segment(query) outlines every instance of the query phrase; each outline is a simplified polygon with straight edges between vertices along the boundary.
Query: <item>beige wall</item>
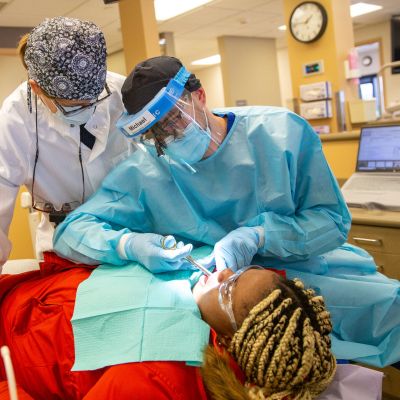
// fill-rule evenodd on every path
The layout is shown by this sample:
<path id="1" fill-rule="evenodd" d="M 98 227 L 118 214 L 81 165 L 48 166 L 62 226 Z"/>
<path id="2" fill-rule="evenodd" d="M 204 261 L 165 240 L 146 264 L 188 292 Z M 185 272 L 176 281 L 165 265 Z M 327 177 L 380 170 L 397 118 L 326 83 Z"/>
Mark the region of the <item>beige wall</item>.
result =
<path id="1" fill-rule="evenodd" d="M 287 47 L 283 48 L 277 48 L 277 57 L 279 77 L 279 82 L 281 98 L 281 105 L 284 107 L 292 107 L 292 103 L 291 99 L 293 98 L 292 84 L 291 77 L 288 51 Z"/>
<path id="2" fill-rule="evenodd" d="M 131 72 L 131 71 L 126 72 L 125 60 L 123 51 L 119 51 L 108 55 L 107 60 L 107 69 L 110 71 L 118 73 L 125 76 Z"/>
<path id="3" fill-rule="evenodd" d="M 215 65 L 203 69 L 197 70 L 192 71 L 200 80 L 203 87 L 206 91 L 207 105 L 209 109 L 225 106 L 224 93 L 223 89 L 222 76 L 220 65 Z M 185 67 L 190 70 L 190 65 Z"/>
<path id="4" fill-rule="evenodd" d="M 377 24 L 369 25 L 364 28 L 355 29 L 354 34 L 355 42 L 356 44 L 374 39 L 381 39 L 383 50 L 383 64 L 391 62 L 391 43 L 390 20 Z M 400 74 L 391 74 L 390 68 L 384 71 L 384 77 L 385 101 L 387 106 L 394 101 L 400 101 Z"/>
<path id="5" fill-rule="evenodd" d="M 0 84 L 0 103 L 21 83 L 28 77 L 26 71 L 22 65 L 20 59 L 17 55 L 13 56 L 4 55 L 0 55 L 0 71 L 1 75 Z"/>
<path id="6" fill-rule="evenodd" d="M 238 100 L 245 100 L 248 105 L 275 105 L 280 106 L 281 102 L 275 41 L 274 39 L 267 39 L 225 36 L 218 38 L 219 47 L 222 61 L 221 68 L 223 77 L 225 102 L 227 106 L 234 106 Z"/>

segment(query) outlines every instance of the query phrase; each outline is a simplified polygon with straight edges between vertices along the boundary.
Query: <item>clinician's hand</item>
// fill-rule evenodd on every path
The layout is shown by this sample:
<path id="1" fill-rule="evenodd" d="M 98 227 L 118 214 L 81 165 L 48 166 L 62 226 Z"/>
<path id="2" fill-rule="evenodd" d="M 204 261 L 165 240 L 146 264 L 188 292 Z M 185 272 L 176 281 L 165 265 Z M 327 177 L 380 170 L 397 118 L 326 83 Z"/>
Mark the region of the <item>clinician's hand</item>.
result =
<path id="1" fill-rule="evenodd" d="M 172 271 L 182 269 L 192 269 L 191 264 L 184 259 L 190 254 L 193 248 L 192 244 L 185 245 L 181 242 L 177 243 L 176 249 L 164 249 L 162 246 L 162 241 L 165 236 L 151 233 L 131 233 L 126 242 L 124 248 L 127 258 L 130 260 L 139 262 L 151 271 L 155 273 Z M 173 236 L 167 236 L 167 245 L 171 243 L 171 248 L 176 242 Z"/>
<path id="2" fill-rule="evenodd" d="M 261 227 L 241 227 L 232 231 L 214 245 L 214 256 L 217 270 L 220 271 L 226 268 L 230 268 L 234 271 L 250 264 L 260 245 L 260 231 Z"/>

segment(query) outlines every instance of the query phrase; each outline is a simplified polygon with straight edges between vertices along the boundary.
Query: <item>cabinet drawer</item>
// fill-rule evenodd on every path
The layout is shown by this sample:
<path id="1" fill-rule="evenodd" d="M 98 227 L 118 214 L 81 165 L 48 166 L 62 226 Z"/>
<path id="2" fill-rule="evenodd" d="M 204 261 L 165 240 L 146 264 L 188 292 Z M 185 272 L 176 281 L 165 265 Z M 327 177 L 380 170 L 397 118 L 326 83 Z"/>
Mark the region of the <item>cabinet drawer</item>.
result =
<path id="1" fill-rule="evenodd" d="M 373 251 L 368 250 L 369 254 L 373 257 L 376 264 L 378 268 L 378 271 L 387 276 L 394 279 L 400 280 L 400 255 L 389 254 L 381 253 Z"/>
<path id="2" fill-rule="evenodd" d="M 348 242 L 361 247 L 368 251 L 382 252 L 400 255 L 400 229 L 381 227 L 362 225 L 352 225 L 348 238 Z"/>

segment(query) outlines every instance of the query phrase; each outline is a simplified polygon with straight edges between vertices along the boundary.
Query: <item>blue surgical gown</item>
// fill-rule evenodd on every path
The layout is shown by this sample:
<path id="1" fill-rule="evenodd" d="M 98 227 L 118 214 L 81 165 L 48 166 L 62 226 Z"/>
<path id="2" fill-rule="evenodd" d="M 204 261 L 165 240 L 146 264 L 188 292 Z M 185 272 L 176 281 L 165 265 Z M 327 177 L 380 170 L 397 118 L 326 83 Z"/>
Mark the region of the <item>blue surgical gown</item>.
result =
<path id="1" fill-rule="evenodd" d="M 306 259 L 333 249 L 345 242 L 350 225 L 351 218 L 338 186 L 325 159 L 319 138 L 307 122 L 297 115 L 281 108 L 260 106 L 213 110 L 216 114 L 223 115 L 231 112 L 235 114 L 235 120 L 225 139 L 216 152 L 208 158 L 193 165 L 196 172 L 191 174 L 183 165 L 164 158 L 157 158 L 153 148 L 145 147 L 117 166 L 106 178 L 97 192 L 82 206 L 70 214 L 58 228 L 55 235 L 55 250 L 65 257 L 88 263 L 102 262 L 118 265 L 126 263 L 118 254 L 117 247 L 122 235 L 131 232 L 150 232 L 164 235 L 171 234 L 187 243 L 213 245 L 231 231 L 242 226 L 261 226 L 265 228 L 265 244 L 257 253 L 267 265 L 274 260 L 293 261 Z"/>

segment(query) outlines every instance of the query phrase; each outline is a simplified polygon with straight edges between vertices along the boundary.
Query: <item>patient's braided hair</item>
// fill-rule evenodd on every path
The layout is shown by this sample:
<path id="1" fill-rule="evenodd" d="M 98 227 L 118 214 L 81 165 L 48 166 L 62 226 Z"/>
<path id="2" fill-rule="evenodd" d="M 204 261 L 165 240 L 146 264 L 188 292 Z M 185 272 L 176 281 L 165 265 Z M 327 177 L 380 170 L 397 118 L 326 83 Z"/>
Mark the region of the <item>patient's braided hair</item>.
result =
<path id="1" fill-rule="evenodd" d="M 336 369 L 336 362 L 330 350 L 330 341 L 329 334 L 332 328 L 329 312 L 326 310 L 323 298 L 316 295 L 312 289 L 306 289 L 300 280 L 287 280 L 280 278 L 275 289 L 253 307 L 232 339 L 228 349 L 246 376 L 246 386 L 241 385 L 228 365 L 228 358 L 209 345 L 205 352 L 205 360 L 202 371 L 205 384 L 213 399 L 217 400 L 230 399 L 278 400 L 283 399 L 313 399 L 325 389 L 332 379 Z"/>

